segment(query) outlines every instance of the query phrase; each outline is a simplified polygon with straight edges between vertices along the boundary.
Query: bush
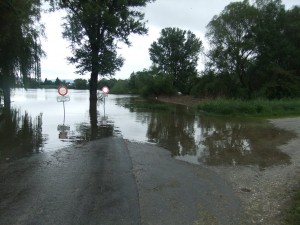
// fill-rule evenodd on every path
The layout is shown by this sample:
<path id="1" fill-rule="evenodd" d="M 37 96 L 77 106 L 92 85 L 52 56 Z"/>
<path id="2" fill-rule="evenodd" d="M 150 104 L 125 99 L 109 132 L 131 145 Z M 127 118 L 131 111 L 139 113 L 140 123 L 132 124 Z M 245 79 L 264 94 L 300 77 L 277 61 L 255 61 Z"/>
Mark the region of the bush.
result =
<path id="1" fill-rule="evenodd" d="M 118 80 L 111 89 L 110 92 L 110 93 L 115 94 L 128 94 L 130 92 L 128 82 L 128 80 Z"/>

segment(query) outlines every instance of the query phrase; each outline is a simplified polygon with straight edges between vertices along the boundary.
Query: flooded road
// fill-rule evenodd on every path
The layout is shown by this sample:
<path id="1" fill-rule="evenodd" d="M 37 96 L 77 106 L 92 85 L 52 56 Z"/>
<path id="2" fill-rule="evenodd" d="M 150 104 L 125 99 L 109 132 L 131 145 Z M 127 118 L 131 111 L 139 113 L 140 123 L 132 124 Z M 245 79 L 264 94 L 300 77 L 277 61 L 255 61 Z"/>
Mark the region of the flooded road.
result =
<path id="1" fill-rule="evenodd" d="M 12 94 L 12 109 L 9 114 L 0 114 L 0 224 L 91 224 L 116 225 L 120 224 L 164 225 L 168 224 L 213 225 L 281 225 L 284 220 L 283 216 L 300 175 L 299 133 L 300 135 L 299 118 L 267 121 L 212 117 L 199 113 L 188 107 L 157 102 L 126 95 L 109 95 L 104 102 L 90 105 L 88 91 L 69 90 L 70 101 L 65 102 L 65 115 L 63 104 L 57 101 L 57 90 L 31 90 L 15 89 Z"/>
<path id="2" fill-rule="evenodd" d="M 249 121 L 226 118 L 210 117 L 196 113 L 193 109 L 183 106 L 148 101 L 132 96 L 107 95 L 105 105 L 99 102 L 93 116 L 89 111 L 89 93 L 85 90 L 69 90 L 70 101 L 65 103 L 65 116 L 62 103 L 57 101 L 58 91 L 43 89 L 33 90 L 15 89 L 12 94 L 12 111 L 9 118 L 3 118 L 0 122 L 0 161 L 6 161 L 40 152 L 51 152 L 72 145 L 112 136 L 118 136 L 131 141 L 145 143 L 154 143 L 169 150 L 174 158 L 195 164 L 214 165 L 257 165 L 262 168 L 274 165 L 287 164 L 291 161 L 288 156 L 277 148 L 295 136 L 291 133 L 276 128 L 265 121 Z"/>

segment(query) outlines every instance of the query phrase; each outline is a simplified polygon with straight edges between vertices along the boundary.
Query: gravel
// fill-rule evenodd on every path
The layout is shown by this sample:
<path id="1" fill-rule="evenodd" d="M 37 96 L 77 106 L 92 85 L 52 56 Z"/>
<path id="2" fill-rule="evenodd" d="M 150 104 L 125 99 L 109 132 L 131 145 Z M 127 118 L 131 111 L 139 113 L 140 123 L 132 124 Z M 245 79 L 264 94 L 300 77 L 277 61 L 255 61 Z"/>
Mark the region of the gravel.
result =
<path id="1" fill-rule="evenodd" d="M 290 156 L 290 163 L 284 165 L 269 167 L 262 169 L 257 166 L 246 166 L 224 167 L 226 166 L 208 167 L 225 178 L 229 182 L 239 198 L 241 199 L 243 207 L 250 223 L 260 225 L 278 225 L 285 224 L 285 216 L 291 205 L 291 201 L 295 192 L 300 186 L 300 118 L 287 118 L 283 119 L 273 119 L 269 122 L 276 127 L 297 133 L 295 137 L 287 143 L 279 147 L 280 150 Z"/>

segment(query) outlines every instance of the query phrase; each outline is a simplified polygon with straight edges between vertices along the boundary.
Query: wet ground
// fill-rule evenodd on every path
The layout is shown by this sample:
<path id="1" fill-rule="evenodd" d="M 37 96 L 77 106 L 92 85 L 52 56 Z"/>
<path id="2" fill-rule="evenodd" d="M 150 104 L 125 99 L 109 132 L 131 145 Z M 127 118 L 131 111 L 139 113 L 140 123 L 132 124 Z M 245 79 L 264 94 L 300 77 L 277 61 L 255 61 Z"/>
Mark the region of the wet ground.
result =
<path id="1" fill-rule="evenodd" d="M 200 220 L 199 224 L 243 224 L 242 219 L 243 213 L 240 202 L 223 178 L 208 169 L 173 160 L 168 152 L 154 145 L 126 142 L 121 138 L 103 138 L 78 147 L 68 147 L 53 153 L 42 154 L 1 165 L 0 210 L 0 224 L 4 225 L 19 224 L 84 224 L 122 225 L 131 224 L 175 224 L 193 224 Z"/>
<path id="2" fill-rule="evenodd" d="M 19 224 L 26 225 L 43 224 L 47 225 L 86 224 L 95 225 L 140 224 L 139 202 L 137 189 L 134 177 L 132 173 L 132 164 L 124 141 L 120 138 L 110 138 L 92 142 L 78 148 L 69 147 L 58 151 L 54 153 L 48 153 L 40 154 L 25 158 L 9 163 L 1 165 L 0 208 L 0 225 L 10 225 Z"/>
<path id="3" fill-rule="evenodd" d="M 45 224 L 100 224 L 130 224 L 283 224 L 285 210 L 289 209 L 289 200 L 300 179 L 299 126 L 299 118 L 265 121 L 210 117 L 198 114 L 190 107 L 153 102 L 149 102 L 133 96 L 119 96 L 109 95 L 105 104 L 89 105 L 88 91 L 69 91 L 71 102 L 65 102 L 65 116 L 62 103 L 56 100 L 57 90 L 25 90 L 19 89 L 13 93 L 12 109 L 9 115 L 0 115 L 0 175 L 1 179 L 0 200 L 0 224 L 40 224 L 43 219 Z"/>

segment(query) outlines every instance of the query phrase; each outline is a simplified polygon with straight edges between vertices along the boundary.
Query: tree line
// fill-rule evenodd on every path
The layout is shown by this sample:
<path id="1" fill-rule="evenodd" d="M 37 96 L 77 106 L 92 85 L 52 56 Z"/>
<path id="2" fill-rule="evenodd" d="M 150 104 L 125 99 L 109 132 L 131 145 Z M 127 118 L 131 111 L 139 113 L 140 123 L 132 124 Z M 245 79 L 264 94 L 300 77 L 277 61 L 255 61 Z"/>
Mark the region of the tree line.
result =
<path id="1" fill-rule="evenodd" d="M 247 0 L 240 2 L 233 2 L 227 5 L 220 14 L 213 17 L 207 26 L 206 37 L 210 46 L 206 51 L 202 42 L 192 31 L 171 27 L 162 29 L 160 37 L 149 47 L 149 55 L 152 62 L 151 67 L 131 74 L 130 79 L 114 82 L 115 89 L 121 92 L 139 93 L 146 96 L 165 94 L 170 95 L 176 93 L 189 94 L 200 97 L 224 97 L 250 99 L 259 97 L 274 98 L 300 97 L 300 7 L 296 6 L 287 10 L 280 0 L 257 0 L 252 3 Z M 45 54 L 42 50 L 39 38 L 44 34 L 44 29 L 40 22 L 42 5 L 46 3 L 51 5 L 50 10 L 62 9 L 66 11 L 67 15 L 64 20 L 64 29 L 63 36 L 69 41 L 73 56 L 67 59 L 76 66 L 76 72 L 80 74 L 91 73 L 88 85 L 91 101 L 95 101 L 99 81 L 108 76 L 112 76 L 122 67 L 124 59 L 117 54 L 117 43 L 122 42 L 130 46 L 129 34 L 148 34 L 141 8 L 153 0 L 137 0 L 133 1 L 123 0 L 114 1 L 98 0 L 91 1 L 81 0 L 68 1 L 64 0 L 17 0 L 13 1 L 3 0 L 0 4 L 0 87 L 4 92 L 5 105 L 10 106 L 10 90 L 17 82 L 21 82 L 25 85 L 40 78 L 39 60 Z M 197 67 L 201 53 L 206 62 L 204 71 L 198 72 Z"/>
<path id="2" fill-rule="evenodd" d="M 280 0 L 256 0 L 253 5 L 246 1 L 231 3 L 218 15 L 213 18 L 209 23 L 207 27 L 207 37 L 211 47 L 207 54 L 208 58 L 206 69 L 201 77 L 196 80 L 197 84 L 191 92 L 198 95 L 217 96 L 224 96 L 247 99 L 251 98 L 264 97 L 269 99 L 291 97 L 300 97 L 300 7 L 296 6 L 291 9 L 287 10 Z"/>
<path id="3" fill-rule="evenodd" d="M 172 94 L 179 91 L 184 94 L 189 94 L 199 97 L 220 97 L 245 99 L 262 98 L 275 99 L 300 97 L 300 7 L 296 6 L 291 9 L 287 10 L 280 0 L 257 0 L 252 4 L 247 0 L 240 2 L 233 2 L 226 6 L 220 14 L 213 17 L 207 26 L 206 37 L 211 47 L 204 52 L 201 40 L 190 32 L 174 28 L 166 28 L 161 31 L 161 36 L 158 41 L 153 43 L 149 49 L 149 53 L 152 64 L 151 68 L 131 74 L 130 83 L 141 94 L 147 95 L 152 93 L 156 95 L 163 94 Z M 206 62 L 204 71 L 198 73 L 197 68 L 198 57 L 201 52 L 204 56 Z"/>

